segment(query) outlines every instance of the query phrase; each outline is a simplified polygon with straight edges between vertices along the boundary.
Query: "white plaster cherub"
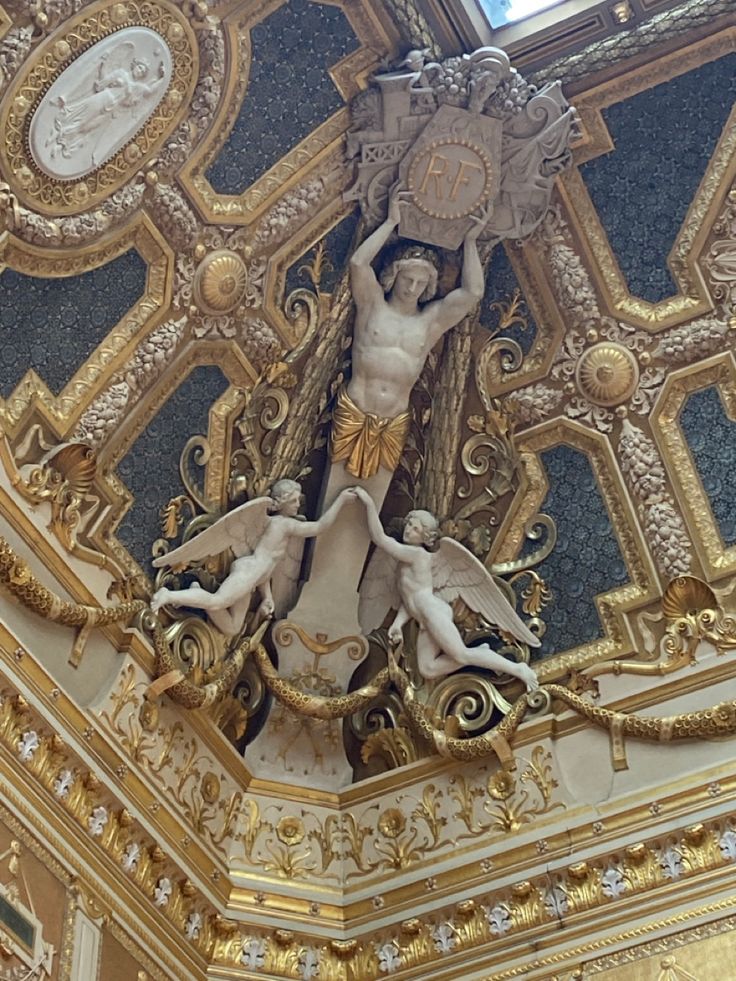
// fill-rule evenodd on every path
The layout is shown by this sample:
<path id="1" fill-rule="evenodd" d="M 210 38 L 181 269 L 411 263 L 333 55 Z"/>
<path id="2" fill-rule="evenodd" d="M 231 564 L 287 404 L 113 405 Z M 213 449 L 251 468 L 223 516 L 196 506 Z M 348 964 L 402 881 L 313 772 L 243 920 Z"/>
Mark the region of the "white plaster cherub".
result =
<path id="1" fill-rule="evenodd" d="M 230 637 L 243 628 L 253 591 L 257 589 L 262 598 L 258 613 L 265 617 L 286 614 L 299 577 L 304 539 L 318 535 L 333 523 L 343 505 L 356 496 L 346 489 L 317 521 L 308 521 L 298 516 L 303 497 L 300 485 L 296 481 L 284 479 L 273 484 L 270 497 L 257 498 L 231 511 L 193 539 L 154 561 L 153 566 L 182 566 L 211 557 L 231 547 L 235 557 L 226 578 L 215 592 L 211 593 L 196 584 L 182 590 L 158 589 L 152 598 L 151 609 L 155 612 L 163 606 L 184 606 L 205 610 L 216 627 Z M 271 581 L 277 573 L 280 596 L 274 597 Z"/>
<path id="2" fill-rule="evenodd" d="M 481 562 L 459 543 L 447 537 L 441 538 L 436 552 L 427 550 L 438 541 L 438 521 L 427 511 L 417 510 L 409 513 L 404 524 L 403 544 L 384 534 L 375 504 L 364 489 L 358 487 L 352 492 L 365 504 L 370 535 L 378 550 L 370 564 L 360 590 L 359 616 L 362 629 L 367 633 L 381 624 L 387 611 L 396 605 L 396 593 L 401 603 L 389 629 L 390 642 L 399 643 L 403 626 L 412 618 L 419 626 L 416 651 L 418 672 L 427 680 L 437 679 L 470 665 L 510 674 L 520 679 L 530 692 L 538 687 L 537 675 L 528 665 L 505 658 L 485 644 L 470 648 L 465 644 L 453 620 L 452 601 L 457 597 L 489 623 L 494 624 L 531 646 L 539 646 L 539 639 L 525 626 Z"/>

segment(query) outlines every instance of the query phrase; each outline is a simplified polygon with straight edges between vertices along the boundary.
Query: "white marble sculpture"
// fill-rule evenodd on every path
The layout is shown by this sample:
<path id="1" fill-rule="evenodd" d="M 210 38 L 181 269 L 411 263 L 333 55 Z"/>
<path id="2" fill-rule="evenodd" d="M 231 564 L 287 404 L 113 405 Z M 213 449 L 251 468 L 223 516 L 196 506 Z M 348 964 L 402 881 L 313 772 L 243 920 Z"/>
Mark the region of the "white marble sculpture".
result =
<path id="1" fill-rule="evenodd" d="M 513 675 L 522 681 L 530 692 L 539 686 L 535 673 L 528 665 L 505 658 L 485 644 L 470 648 L 465 644 L 454 622 L 451 604 L 458 597 L 490 624 L 494 624 L 530 646 L 539 646 L 539 640 L 521 621 L 485 567 L 462 545 L 447 537 L 440 538 L 436 552 L 428 550 L 438 539 L 438 522 L 428 511 L 411 511 L 405 521 L 402 544 L 385 535 L 374 502 L 363 488 L 353 491 L 366 506 L 370 535 L 378 550 L 372 559 L 361 587 L 359 617 L 365 634 L 381 625 L 387 612 L 400 600 L 398 610 L 389 628 L 389 640 L 396 645 L 401 639 L 403 626 L 413 618 L 419 626 L 416 648 L 418 670 L 425 679 L 437 679 L 466 666 L 475 666 Z"/>
<path id="2" fill-rule="evenodd" d="M 356 309 L 352 355 L 352 375 L 345 389 L 339 393 L 333 420 L 331 455 L 334 462 L 344 460 L 347 471 L 362 480 L 373 475 L 381 466 L 390 471 L 396 468 L 408 426 L 409 397 L 432 348 L 445 333 L 463 319 L 483 297 L 484 277 L 476 243 L 488 215 L 475 216 L 464 241 L 464 255 L 460 286 L 440 300 L 431 302 L 437 287 L 436 255 L 431 249 L 415 245 L 403 246 L 383 271 L 380 282 L 371 265 L 399 223 L 407 192 L 396 186 L 392 192 L 387 219 L 355 250 L 350 261 L 350 282 Z"/>
<path id="3" fill-rule="evenodd" d="M 343 505 L 356 496 L 346 489 L 316 522 L 297 517 L 302 501 L 301 487 L 296 481 L 283 479 L 275 482 L 270 497 L 257 498 L 231 511 L 193 539 L 154 561 L 154 566 L 183 566 L 218 554 L 230 547 L 235 556 L 227 576 L 216 592 L 211 593 L 196 584 L 182 590 L 159 589 L 152 598 L 151 609 L 155 612 L 163 606 L 188 607 L 205 610 L 216 627 L 230 637 L 243 628 L 253 592 L 257 589 L 263 599 L 257 611 L 262 617 L 279 616 L 289 605 L 298 580 L 304 539 L 318 535 L 333 523 Z"/>
<path id="4" fill-rule="evenodd" d="M 29 136 L 31 151 L 38 165 L 51 176 L 63 179 L 78 178 L 99 167 L 134 135 L 164 96 L 171 77 L 172 63 L 169 49 L 162 37 L 148 28 L 131 27 L 99 42 L 79 57 L 60 75 L 43 98 L 31 122 Z"/>

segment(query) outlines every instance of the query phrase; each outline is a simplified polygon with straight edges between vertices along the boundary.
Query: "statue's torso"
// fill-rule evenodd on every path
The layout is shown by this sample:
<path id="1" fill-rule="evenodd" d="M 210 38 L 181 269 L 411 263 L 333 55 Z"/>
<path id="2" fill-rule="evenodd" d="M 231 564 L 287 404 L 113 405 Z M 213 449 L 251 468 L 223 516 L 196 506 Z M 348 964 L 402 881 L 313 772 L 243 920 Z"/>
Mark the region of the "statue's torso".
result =
<path id="1" fill-rule="evenodd" d="M 407 409 L 411 391 L 421 372 L 428 353 L 429 319 L 420 311 L 410 315 L 393 310 L 382 298 L 366 312 L 357 314 L 353 347 L 352 375 L 347 392 L 361 411 L 392 419 Z"/>

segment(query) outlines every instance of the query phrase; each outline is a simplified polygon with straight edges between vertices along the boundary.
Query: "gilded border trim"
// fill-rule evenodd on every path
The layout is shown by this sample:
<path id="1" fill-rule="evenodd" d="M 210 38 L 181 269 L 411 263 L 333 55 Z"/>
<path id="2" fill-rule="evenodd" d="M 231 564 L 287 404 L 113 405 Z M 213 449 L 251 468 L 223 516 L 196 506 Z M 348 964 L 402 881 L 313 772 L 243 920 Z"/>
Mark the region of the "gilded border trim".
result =
<path id="1" fill-rule="evenodd" d="M 713 304 L 696 264 L 710 227 L 736 174 L 736 107 L 732 112 L 669 254 L 668 263 L 679 290 L 678 294 L 657 303 L 650 303 L 631 294 L 612 248 L 577 166 L 571 171 L 560 176 L 559 189 L 573 224 L 611 313 L 652 332 L 675 325 L 708 312 Z M 643 65 L 576 98 L 585 126 L 584 137 L 575 150 L 575 163 L 579 165 L 613 149 L 612 140 L 601 114 L 601 109 L 684 73 L 705 62 L 714 60 L 736 50 L 736 29 L 730 28 L 715 36 L 659 59 L 652 65 Z"/>
<path id="2" fill-rule="evenodd" d="M 122 368 L 132 351 L 158 323 L 171 301 L 171 284 L 174 259 L 173 251 L 147 216 L 140 215 L 110 242 L 56 255 L 22 241 L 9 233 L 0 237 L 0 263 L 26 275 L 52 278 L 75 276 L 107 263 L 134 247 L 148 264 L 146 287 L 143 295 L 84 361 L 58 395 L 54 395 L 33 369 L 29 369 L 6 401 L 0 400 L 0 422 L 4 423 L 10 436 L 17 432 L 29 407 L 37 408 L 59 437 L 63 438 L 71 432 L 90 401 L 107 387 L 113 375 Z"/>
<path id="3" fill-rule="evenodd" d="M 178 177 L 208 221 L 250 224 L 298 179 L 303 177 L 307 166 L 315 163 L 334 150 L 350 125 L 348 107 L 341 108 L 293 148 L 250 186 L 238 194 L 217 194 L 204 175 L 232 130 L 247 92 L 251 53 L 249 30 L 282 5 L 282 0 L 269 0 L 259 4 L 225 25 L 230 57 L 237 62 L 237 70 L 230 73 L 230 81 L 222 96 L 221 106 L 207 139 L 201 143 Z M 392 40 L 375 13 L 366 9 L 360 0 L 341 0 L 329 4 L 341 8 L 362 44 L 331 68 L 329 73 L 342 98 L 347 102 L 365 86 L 370 75 L 378 66 L 382 55 L 392 50 Z"/>
<path id="4" fill-rule="evenodd" d="M 677 498 L 707 580 L 711 581 L 736 571 L 736 546 L 727 547 L 723 540 L 702 482 L 679 421 L 680 414 L 690 394 L 714 386 L 718 391 L 729 419 L 736 423 L 736 361 L 732 352 L 725 352 L 695 366 L 671 372 L 666 378 L 660 398 L 651 418 L 652 430 Z"/>
<path id="5" fill-rule="evenodd" d="M 604 632 L 603 638 L 549 657 L 536 663 L 536 669 L 541 682 L 550 682 L 573 668 L 580 669 L 602 660 L 634 653 L 634 643 L 625 615 L 627 611 L 638 608 L 656 597 L 658 579 L 649 555 L 641 546 L 641 533 L 609 441 L 603 436 L 586 429 L 574 421 L 557 418 L 525 432 L 518 437 L 517 447 L 524 463 L 526 479 L 519 488 L 498 536 L 499 542 L 493 561 L 504 561 L 517 555 L 522 542 L 523 530 L 527 522 L 542 506 L 549 485 L 538 453 L 562 443 L 584 453 L 589 460 L 608 513 L 630 577 L 630 582 L 599 595 L 595 601 Z"/>

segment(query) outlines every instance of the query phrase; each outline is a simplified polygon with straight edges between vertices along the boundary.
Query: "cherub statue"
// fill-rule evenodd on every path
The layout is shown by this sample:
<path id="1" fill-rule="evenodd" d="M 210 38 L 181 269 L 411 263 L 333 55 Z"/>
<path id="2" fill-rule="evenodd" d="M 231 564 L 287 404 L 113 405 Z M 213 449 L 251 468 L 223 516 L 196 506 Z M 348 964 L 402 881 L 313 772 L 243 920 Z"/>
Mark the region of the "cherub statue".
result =
<path id="1" fill-rule="evenodd" d="M 481 562 L 459 543 L 448 537 L 440 538 L 438 550 L 428 551 L 438 541 L 438 521 L 426 510 L 411 511 L 405 520 L 402 545 L 384 533 L 374 501 L 362 487 L 352 492 L 365 504 L 371 538 L 378 549 L 370 563 L 360 590 L 359 619 L 365 634 L 379 626 L 398 595 L 400 605 L 389 630 L 389 640 L 395 644 L 401 639 L 403 626 L 412 618 L 419 626 L 416 649 L 418 670 L 424 679 L 433 680 L 470 665 L 510 674 L 522 680 L 530 692 L 538 687 L 537 675 L 528 665 L 505 658 L 485 644 L 470 648 L 465 644 L 453 620 L 452 601 L 457 597 L 486 620 L 531 646 L 539 646 L 539 639 L 525 626 Z"/>
<path id="2" fill-rule="evenodd" d="M 270 496 L 259 497 L 231 511 L 193 539 L 153 561 L 154 566 L 182 566 L 211 557 L 231 547 L 235 557 L 228 574 L 215 593 L 211 593 L 196 584 L 182 590 L 158 589 L 152 598 L 151 609 L 155 612 L 163 606 L 184 606 L 205 610 L 216 627 L 228 636 L 236 635 L 243 627 L 253 591 L 257 588 L 262 598 L 257 614 L 265 617 L 285 615 L 293 598 L 299 576 L 304 539 L 318 535 L 332 524 L 345 503 L 356 498 L 347 488 L 317 521 L 309 521 L 298 515 L 303 497 L 300 485 L 295 480 L 281 479 L 273 485 Z M 278 571 L 278 580 L 271 583 Z"/>

